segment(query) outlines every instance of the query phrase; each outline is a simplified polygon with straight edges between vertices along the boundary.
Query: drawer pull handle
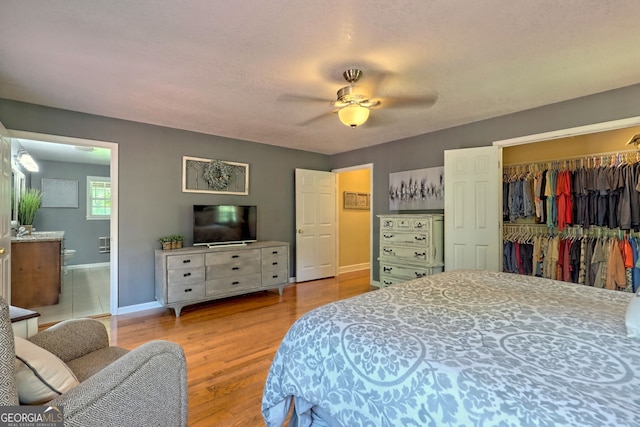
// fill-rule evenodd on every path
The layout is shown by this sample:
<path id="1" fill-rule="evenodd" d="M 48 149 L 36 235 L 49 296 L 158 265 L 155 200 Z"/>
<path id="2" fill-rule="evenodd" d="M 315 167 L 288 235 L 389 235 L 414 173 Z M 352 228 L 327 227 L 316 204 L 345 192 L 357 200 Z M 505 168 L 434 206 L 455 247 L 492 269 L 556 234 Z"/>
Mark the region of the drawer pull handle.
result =
<path id="1" fill-rule="evenodd" d="M 184 273 L 183 276 L 184 277 L 192 276 L 191 275 L 191 274 L 189 271 L 188 273 Z"/>
<path id="2" fill-rule="evenodd" d="M 424 236 L 416 236 L 413 238 L 417 241 L 422 241 L 426 240 L 426 237 Z"/>
<path id="3" fill-rule="evenodd" d="M 272 265 L 278 265 L 278 262 L 272 262 Z"/>
<path id="4" fill-rule="evenodd" d="M 277 252 L 279 251 L 275 250 L 271 252 L 273 253 L 272 254 L 276 255 L 279 253 Z"/>
<path id="5" fill-rule="evenodd" d="M 235 258 L 233 259 L 238 258 L 239 258 L 239 255 L 235 254 L 236 255 L 232 255 L 231 258 Z"/>
<path id="6" fill-rule="evenodd" d="M 383 267 L 383 272 L 390 272 L 392 271 L 392 267 Z"/>
<path id="7" fill-rule="evenodd" d="M 426 276 L 426 273 L 422 273 L 416 272 L 415 273 L 416 278 L 421 278 Z"/>
<path id="8" fill-rule="evenodd" d="M 237 281 L 235 281 L 230 284 L 234 285 L 238 285 L 240 283 Z"/>
<path id="9" fill-rule="evenodd" d="M 418 258 L 426 258 L 426 252 L 420 252 L 422 253 L 416 252 L 415 253 L 415 257 Z"/>
<path id="10" fill-rule="evenodd" d="M 186 288 L 184 291 L 185 293 L 193 291 L 192 290 L 192 288 Z"/>
<path id="11" fill-rule="evenodd" d="M 278 279 L 278 275 L 273 275 L 272 278 L 276 279 L 277 277 Z"/>
<path id="12" fill-rule="evenodd" d="M 239 267 L 235 266 L 237 267 L 233 267 L 232 270 L 238 270 L 241 268 Z"/>
<path id="13" fill-rule="evenodd" d="M 383 234 L 384 238 L 389 239 L 393 238 L 395 236 L 392 234 L 384 234 L 384 236 Z"/>
<path id="14" fill-rule="evenodd" d="M 186 259 L 182 261 L 184 262 L 182 263 L 186 263 L 184 264 L 189 263 L 192 261 L 190 259 Z"/>
<path id="15" fill-rule="evenodd" d="M 393 254 L 393 250 L 392 249 L 384 248 L 383 247 L 383 252 L 388 255 L 389 255 Z"/>

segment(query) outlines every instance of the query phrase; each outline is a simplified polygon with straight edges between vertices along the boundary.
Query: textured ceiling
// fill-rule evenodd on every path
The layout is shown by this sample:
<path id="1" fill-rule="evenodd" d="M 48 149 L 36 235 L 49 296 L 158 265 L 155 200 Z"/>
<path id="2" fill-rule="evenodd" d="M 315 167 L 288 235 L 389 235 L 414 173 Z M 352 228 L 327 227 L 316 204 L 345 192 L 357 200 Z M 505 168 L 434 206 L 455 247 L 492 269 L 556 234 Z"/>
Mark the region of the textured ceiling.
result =
<path id="1" fill-rule="evenodd" d="M 0 97 L 42 105 L 322 153 L 334 154 L 638 83 L 640 66 L 638 21 L 640 2 L 636 0 L 547 0 L 529 1 L 495 0 L 473 1 L 434 0 L 358 1 L 308 0 L 170 1 L 3 0 L 0 9 Z M 371 76 L 384 76 L 372 96 L 382 102 L 365 125 L 354 129 L 341 125 L 330 103 L 345 83 L 341 73 L 352 66 L 363 69 L 362 90 L 373 90 Z M 395 107 L 389 97 L 437 97 L 432 106 Z M 319 101 L 299 101 L 295 96 L 309 96 Z"/>

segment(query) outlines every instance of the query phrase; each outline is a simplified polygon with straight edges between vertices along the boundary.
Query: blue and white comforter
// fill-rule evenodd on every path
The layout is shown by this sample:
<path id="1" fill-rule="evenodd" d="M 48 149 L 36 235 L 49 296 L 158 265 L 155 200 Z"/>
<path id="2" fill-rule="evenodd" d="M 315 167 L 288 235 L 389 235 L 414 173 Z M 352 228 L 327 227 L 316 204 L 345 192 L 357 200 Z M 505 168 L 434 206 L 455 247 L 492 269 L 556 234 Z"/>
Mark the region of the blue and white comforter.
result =
<path id="1" fill-rule="evenodd" d="M 326 305 L 304 315 L 291 327 L 274 358 L 264 390 L 262 412 L 268 426 L 282 426 L 293 398 L 297 404 L 293 420 L 299 426 L 321 424 L 318 414 L 323 414 L 330 425 L 357 426 L 604 426 L 640 426 L 640 340 L 626 338 L 624 317 L 631 294 L 512 274 L 471 271 L 452 271 L 404 283 Z"/>

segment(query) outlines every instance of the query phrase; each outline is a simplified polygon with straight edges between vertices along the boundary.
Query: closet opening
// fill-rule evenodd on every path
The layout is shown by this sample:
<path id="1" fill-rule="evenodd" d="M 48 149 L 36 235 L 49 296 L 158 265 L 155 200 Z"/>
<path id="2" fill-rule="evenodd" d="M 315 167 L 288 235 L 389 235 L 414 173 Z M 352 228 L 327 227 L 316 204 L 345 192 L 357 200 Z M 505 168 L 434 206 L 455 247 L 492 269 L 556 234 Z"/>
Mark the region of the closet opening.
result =
<path id="1" fill-rule="evenodd" d="M 493 143 L 503 147 L 502 154 L 503 179 L 502 194 L 503 271 L 551 278 L 591 286 L 633 292 L 640 286 L 640 269 L 635 267 L 640 255 L 640 151 L 637 144 L 640 131 L 640 117 Z"/>

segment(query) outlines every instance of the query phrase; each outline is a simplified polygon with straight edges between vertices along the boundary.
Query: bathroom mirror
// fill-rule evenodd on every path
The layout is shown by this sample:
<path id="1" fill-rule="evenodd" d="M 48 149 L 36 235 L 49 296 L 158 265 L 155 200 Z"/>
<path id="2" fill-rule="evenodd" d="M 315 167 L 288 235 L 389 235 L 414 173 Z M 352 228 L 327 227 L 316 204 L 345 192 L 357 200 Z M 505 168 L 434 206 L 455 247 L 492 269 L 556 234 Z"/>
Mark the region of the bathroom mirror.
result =
<path id="1" fill-rule="evenodd" d="M 21 194 L 25 191 L 26 185 L 26 178 L 24 174 L 19 170 L 15 168 L 12 168 L 12 189 L 11 220 L 14 221 L 18 221 L 18 206 Z"/>

